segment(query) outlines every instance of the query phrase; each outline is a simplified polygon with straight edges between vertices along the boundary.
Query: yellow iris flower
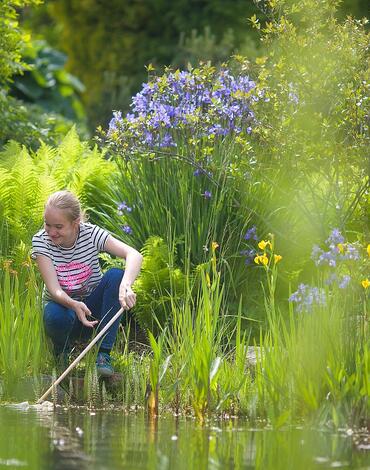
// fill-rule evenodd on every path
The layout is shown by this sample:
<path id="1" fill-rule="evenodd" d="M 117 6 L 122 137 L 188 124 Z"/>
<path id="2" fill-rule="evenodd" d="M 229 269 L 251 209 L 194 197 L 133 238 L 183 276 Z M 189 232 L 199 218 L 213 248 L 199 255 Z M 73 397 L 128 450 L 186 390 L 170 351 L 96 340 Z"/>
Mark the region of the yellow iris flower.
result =
<path id="1" fill-rule="evenodd" d="M 275 264 L 277 264 L 280 260 L 281 262 L 282 256 L 280 255 L 276 255 L 275 253 L 274 258 Z"/>
<path id="2" fill-rule="evenodd" d="M 369 243 L 366 250 L 367 251 L 369 258 L 370 256 L 370 245 Z"/>
<path id="3" fill-rule="evenodd" d="M 369 279 L 366 278 L 365 280 L 361 281 L 361 283 L 364 289 L 366 289 L 370 286 L 370 282 Z"/>
<path id="4" fill-rule="evenodd" d="M 269 260 L 268 261 L 268 257 L 266 255 L 262 255 L 261 257 L 260 255 L 260 260 L 262 264 L 266 266 L 267 265 Z"/>
<path id="5" fill-rule="evenodd" d="M 214 252 L 219 246 L 219 244 L 217 242 L 213 241 L 211 245 L 212 251 Z"/>
<path id="6" fill-rule="evenodd" d="M 271 250 L 272 248 L 272 246 L 270 241 L 261 240 L 258 244 L 258 246 L 261 250 L 265 250 L 266 247 L 269 246 Z"/>
<path id="7" fill-rule="evenodd" d="M 268 256 L 267 258 L 266 254 L 262 254 L 264 255 L 259 255 L 254 258 L 254 262 L 257 264 L 263 264 L 265 267 L 268 263 Z"/>

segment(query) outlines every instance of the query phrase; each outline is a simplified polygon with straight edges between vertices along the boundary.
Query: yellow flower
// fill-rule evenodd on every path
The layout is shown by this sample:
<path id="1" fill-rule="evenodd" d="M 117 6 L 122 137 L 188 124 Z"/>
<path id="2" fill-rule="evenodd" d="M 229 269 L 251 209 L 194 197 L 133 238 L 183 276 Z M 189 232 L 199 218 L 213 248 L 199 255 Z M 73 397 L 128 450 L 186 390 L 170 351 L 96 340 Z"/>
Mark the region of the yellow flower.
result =
<path id="1" fill-rule="evenodd" d="M 214 252 L 219 246 L 219 244 L 217 242 L 213 241 L 211 245 L 212 251 Z"/>
<path id="2" fill-rule="evenodd" d="M 275 253 L 274 258 L 275 264 L 277 264 L 282 258 L 282 256 L 280 255 L 276 255 Z"/>
<path id="3" fill-rule="evenodd" d="M 258 244 L 258 246 L 261 250 L 265 250 L 266 246 L 269 246 L 271 250 L 272 248 L 272 246 L 270 241 L 261 240 Z"/>
<path id="4" fill-rule="evenodd" d="M 370 286 L 370 282 L 369 279 L 366 278 L 365 280 L 361 281 L 361 283 L 364 289 L 366 289 Z"/>
<path id="5" fill-rule="evenodd" d="M 261 256 L 260 255 L 260 260 L 262 264 L 266 266 L 268 263 L 268 258 L 265 254 Z"/>
<path id="6" fill-rule="evenodd" d="M 265 266 L 267 265 L 269 261 L 267 256 L 265 253 L 262 255 L 258 255 L 254 258 L 254 262 L 257 264 L 263 264 Z"/>
<path id="7" fill-rule="evenodd" d="M 344 245 L 342 243 L 338 243 L 340 244 L 337 244 L 337 247 L 340 253 L 344 253 Z"/>
<path id="8" fill-rule="evenodd" d="M 370 245 L 369 243 L 366 250 L 367 251 L 369 258 L 370 256 Z"/>

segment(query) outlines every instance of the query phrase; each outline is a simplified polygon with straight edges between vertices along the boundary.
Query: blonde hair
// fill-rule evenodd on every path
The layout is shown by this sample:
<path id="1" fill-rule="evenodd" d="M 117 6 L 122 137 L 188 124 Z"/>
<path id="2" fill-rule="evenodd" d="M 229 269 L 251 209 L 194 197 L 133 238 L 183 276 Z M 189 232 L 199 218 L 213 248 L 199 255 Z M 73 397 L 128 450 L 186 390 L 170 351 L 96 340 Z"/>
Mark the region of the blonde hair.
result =
<path id="1" fill-rule="evenodd" d="M 63 190 L 54 193 L 50 195 L 45 205 L 45 210 L 49 207 L 53 207 L 57 209 L 65 211 L 68 219 L 72 222 L 80 218 L 81 222 L 87 221 L 86 220 L 85 212 L 84 212 L 78 199 L 73 193 L 67 190 Z"/>

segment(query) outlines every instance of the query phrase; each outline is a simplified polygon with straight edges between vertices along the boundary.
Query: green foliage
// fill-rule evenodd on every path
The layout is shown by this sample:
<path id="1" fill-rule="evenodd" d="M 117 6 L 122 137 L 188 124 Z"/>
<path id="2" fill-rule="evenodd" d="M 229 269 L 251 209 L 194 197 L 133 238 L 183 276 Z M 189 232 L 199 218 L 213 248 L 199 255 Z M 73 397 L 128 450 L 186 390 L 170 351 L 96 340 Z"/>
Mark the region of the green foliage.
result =
<path id="1" fill-rule="evenodd" d="M 363 232 L 367 230 L 368 210 L 367 192 L 369 185 L 368 149 L 369 145 L 368 110 L 369 97 L 368 36 L 365 27 L 366 21 L 360 21 L 349 18 L 343 21 L 337 20 L 336 2 L 318 2 L 311 0 L 296 2 L 279 0 L 268 3 L 264 12 L 270 19 L 265 23 L 253 16 L 250 21 L 261 34 L 262 41 L 265 46 L 264 56 L 257 59 L 253 69 L 257 75 L 257 85 L 262 99 L 255 106 L 260 125 L 256 130 L 253 145 L 257 162 L 255 168 L 263 183 L 272 187 L 274 195 L 271 208 L 277 214 L 270 231 L 290 233 L 290 240 L 281 241 L 281 252 L 289 254 L 289 267 L 296 270 L 303 267 L 313 241 L 323 240 L 332 227 L 348 228 L 354 231 Z M 244 62 L 245 67 L 252 66 Z"/>
<path id="2" fill-rule="evenodd" d="M 16 142 L 9 142 L 0 154 L 0 171 L 2 183 L 0 187 L 0 212 L 2 221 L 1 226 L 4 236 L 2 240 L 0 253 L 8 256 L 10 251 L 21 242 L 29 246 L 33 234 L 42 226 L 43 206 L 48 196 L 54 191 L 66 188 L 71 189 L 81 200 L 85 207 L 89 208 L 90 200 L 97 191 L 106 191 L 109 186 L 109 179 L 112 172 L 112 165 L 96 148 L 90 149 L 87 143 L 81 142 L 73 128 L 58 147 L 51 147 L 43 143 L 36 152 L 29 151 L 23 146 Z"/>
<path id="3" fill-rule="evenodd" d="M 2 118 L 0 122 L 0 147 L 11 140 L 15 140 L 28 147 L 35 149 L 40 145 L 40 140 L 51 145 L 56 145 L 68 132 L 74 123 L 54 113 L 46 113 L 42 108 L 37 105 L 27 104 L 12 97 L 4 90 L 0 90 L 0 111 Z"/>
<path id="4" fill-rule="evenodd" d="M 83 119 L 84 113 L 78 94 L 84 91 L 84 86 L 77 78 L 65 71 L 65 63 L 67 58 L 64 54 L 48 45 L 46 41 L 42 40 L 32 40 L 22 52 L 23 59 L 27 64 L 27 69 L 20 75 L 14 76 L 11 90 L 11 94 L 24 102 L 37 104 L 47 112 L 57 113 L 69 119 Z"/>
<path id="5" fill-rule="evenodd" d="M 143 328 L 153 331 L 157 331 L 159 326 L 164 327 L 167 322 L 171 319 L 171 312 L 172 302 L 181 300 L 184 294 L 186 278 L 182 271 L 174 266 L 175 253 L 171 252 L 167 244 L 159 237 L 153 236 L 146 241 L 142 250 L 143 257 L 144 257 L 140 276 L 135 283 L 135 288 L 138 298 L 135 308 L 135 315 Z"/>
<path id="6" fill-rule="evenodd" d="M 6 87 L 14 74 L 22 71 L 24 64 L 21 59 L 21 49 L 24 43 L 29 40 L 29 36 L 19 28 L 18 19 L 17 8 L 23 7 L 27 5 L 36 5 L 42 2 L 39 0 L 1 0 L 0 23 L 0 87 Z"/>
<path id="7" fill-rule="evenodd" d="M 66 134 L 72 125 L 72 122 L 58 114 L 56 107 L 46 114 L 44 107 L 33 104 L 27 104 L 10 96 L 8 88 L 15 75 L 19 76 L 26 72 L 26 78 L 31 74 L 37 75 L 36 70 L 29 72 L 30 68 L 28 61 L 22 60 L 22 54 L 25 50 L 29 51 L 32 47 L 30 36 L 18 25 L 18 9 L 26 6 L 39 4 L 40 0 L 13 1 L 5 0 L 1 2 L 0 21 L 0 113 L 1 117 L 0 126 L 0 147 L 12 139 L 36 149 L 40 139 L 52 145 L 59 141 L 61 136 Z M 52 73 L 60 76 L 60 82 L 66 79 L 66 73 L 61 70 Z M 41 88 L 33 88 L 33 93 L 40 93 Z M 42 82 L 42 76 L 38 73 L 38 80 Z M 19 77 L 15 80 L 19 84 Z M 30 93 L 30 87 L 26 90 Z"/>

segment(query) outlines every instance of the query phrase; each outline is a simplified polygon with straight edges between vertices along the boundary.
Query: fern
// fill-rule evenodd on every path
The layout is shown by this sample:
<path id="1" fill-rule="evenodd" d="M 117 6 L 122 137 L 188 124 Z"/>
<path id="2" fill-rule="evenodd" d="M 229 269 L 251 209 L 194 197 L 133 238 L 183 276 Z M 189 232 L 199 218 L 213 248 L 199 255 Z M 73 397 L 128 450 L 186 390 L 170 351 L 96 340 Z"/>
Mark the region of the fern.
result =
<path id="1" fill-rule="evenodd" d="M 104 158 L 104 155 L 95 148 L 91 150 L 87 144 L 79 140 L 76 130 L 72 128 L 62 141 L 59 146 L 54 148 L 42 143 L 36 152 L 31 152 L 16 142 L 9 142 L 0 154 L 0 204 L 1 228 L 2 242 L 0 246 L 0 254 L 9 256 L 11 251 L 21 242 L 30 247 L 32 235 L 42 226 L 43 208 L 47 197 L 54 191 L 67 188 L 75 192 L 86 206 L 99 202 L 99 193 L 108 192 L 110 179 L 114 170 L 113 164 Z"/>
<path id="2" fill-rule="evenodd" d="M 172 253 L 161 237 L 153 236 L 148 239 L 145 243 L 142 252 L 144 258 L 141 273 L 134 286 L 138 295 L 138 300 L 135 309 L 135 315 L 143 328 L 157 331 L 159 324 L 162 328 L 171 318 L 171 301 L 182 298 L 185 291 L 185 283 L 186 277 L 181 271 L 173 265 L 171 260 L 175 258 L 176 252 Z"/>

